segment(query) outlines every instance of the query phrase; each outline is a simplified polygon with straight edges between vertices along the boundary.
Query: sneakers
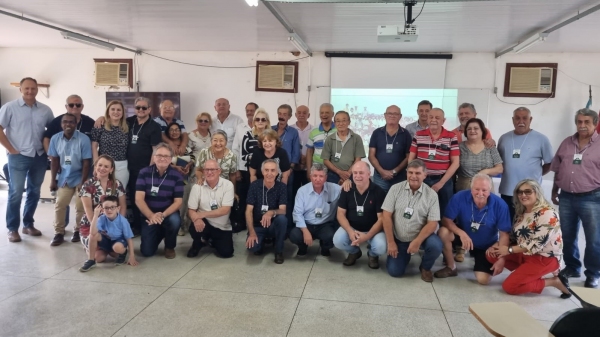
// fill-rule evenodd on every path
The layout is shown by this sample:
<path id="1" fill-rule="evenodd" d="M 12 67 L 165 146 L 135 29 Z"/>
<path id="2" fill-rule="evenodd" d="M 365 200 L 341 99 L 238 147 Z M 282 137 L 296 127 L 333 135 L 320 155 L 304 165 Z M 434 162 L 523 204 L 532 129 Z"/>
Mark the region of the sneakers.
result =
<path id="1" fill-rule="evenodd" d="M 181 226 L 178 232 L 178 236 L 185 236 L 186 233 L 185 232 L 184 228 L 182 227 Z"/>
<path id="2" fill-rule="evenodd" d="M 307 252 L 307 248 L 308 249 L 305 245 L 304 247 L 299 247 L 297 254 L 297 256 L 306 256 Z"/>
<path id="3" fill-rule="evenodd" d="M 355 264 L 358 259 L 362 256 L 362 251 L 360 250 L 359 249 L 358 253 L 349 254 L 342 264 L 345 266 L 351 266 Z"/>
<path id="4" fill-rule="evenodd" d="M 368 255 L 369 260 L 368 264 L 369 268 L 374 269 L 379 269 L 379 260 L 378 256 L 373 256 L 375 257 L 369 256 Z"/>
<path id="5" fill-rule="evenodd" d="M 126 249 L 125 253 L 121 254 L 119 254 L 116 260 L 115 265 L 120 266 L 118 265 L 122 265 L 126 263 L 127 251 Z"/>
<path id="6" fill-rule="evenodd" d="M 51 242 L 50 246 L 58 246 L 64 243 L 64 235 L 62 234 L 56 234 Z"/>
<path id="7" fill-rule="evenodd" d="M 465 250 L 461 248 L 457 248 L 455 257 L 454 258 L 455 261 L 458 262 L 464 262 Z"/>
<path id="8" fill-rule="evenodd" d="M 458 272 L 456 267 L 453 269 L 446 267 L 442 269 L 435 272 L 434 275 L 437 278 L 441 278 L 454 277 L 458 275 Z"/>
<path id="9" fill-rule="evenodd" d="M 96 261 L 94 260 L 87 260 L 82 267 L 79 268 L 79 271 L 82 272 L 86 272 L 90 270 L 95 267 L 96 267 Z"/>
<path id="10" fill-rule="evenodd" d="M 591 288 L 595 289 L 598 288 L 598 278 L 596 277 L 587 277 L 585 281 L 584 286 L 586 288 Z"/>
<path id="11" fill-rule="evenodd" d="M 274 262 L 277 264 L 282 264 L 284 261 L 283 254 L 281 253 L 276 253 L 275 256 Z"/>
<path id="12" fill-rule="evenodd" d="M 80 242 L 80 235 L 79 231 L 75 231 L 73 234 L 72 239 L 71 237 L 71 242 Z"/>

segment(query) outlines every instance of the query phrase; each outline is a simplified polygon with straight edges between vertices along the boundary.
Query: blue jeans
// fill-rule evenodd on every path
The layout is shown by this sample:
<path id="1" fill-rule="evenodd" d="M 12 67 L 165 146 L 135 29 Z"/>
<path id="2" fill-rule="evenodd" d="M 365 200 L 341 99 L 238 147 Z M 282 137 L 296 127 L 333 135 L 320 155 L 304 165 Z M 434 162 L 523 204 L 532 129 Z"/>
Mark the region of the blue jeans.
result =
<path id="1" fill-rule="evenodd" d="M 254 227 L 258 241 L 252 248 L 247 248 L 253 253 L 258 251 L 262 249 L 263 245 L 264 238 L 267 236 L 274 237 L 275 245 L 275 254 L 283 253 L 285 239 L 287 226 L 287 220 L 286 216 L 282 215 L 278 215 L 273 219 L 271 221 L 271 225 L 267 228 L 261 227 L 263 226 Z"/>
<path id="2" fill-rule="evenodd" d="M 454 194 L 454 186 L 453 179 L 449 179 L 444 185 L 437 193 L 439 202 L 440 210 L 440 214 L 441 218 L 444 216 L 446 208 L 450 200 Z M 443 175 L 437 176 L 427 176 L 423 182 L 430 187 L 434 185 L 440 181 Z"/>
<path id="3" fill-rule="evenodd" d="M 563 253 L 566 266 L 580 273 L 582 265 L 579 252 L 578 243 L 579 223 L 581 220 L 586 240 L 586 244 L 583 263 L 586 269 L 584 274 L 588 277 L 592 277 L 596 278 L 600 277 L 600 190 L 586 195 L 578 195 L 562 191 L 559 196 L 559 211 L 563 241 Z"/>
<path id="4" fill-rule="evenodd" d="M 333 238 L 333 242 L 335 247 L 350 254 L 355 254 L 359 252 L 360 248 L 357 246 L 352 246 L 351 241 L 348 234 L 344 228 L 340 227 L 336 232 Z M 368 251 L 368 256 L 374 257 L 388 254 L 387 253 L 387 243 L 386 238 L 384 232 L 379 232 L 367 241 L 371 248 Z"/>
<path id="5" fill-rule="evenodd" d="M 45 154 L 29 157 L 18 154 L 8 154 L 8 165 L 10 178 L 9 189 L 9 195 L 6 214 L 7 229 L 10 231 L 18 231 L 21 222 L 20 215 L 20 211 L 22 198 L 25 187 L 25 182 L 27 179 L 27 189 L 26 200 L 23 215 L 23 227 L 32 227 L 34 224 L 34 216 L 40 196 L 40 191 L 44 178 L 47 166 L 47 155 Z"/>
<path id="6" fill-rule="evenodd" d="M 398 254 L 396 258 L 389 256 L 387 258 L 387 270 L 389 275 L 395 277 L 399 277 L 403 276 L 412 256 L 406 252 L 411 242 L 402 242 L 396 239 L 395 240 L 398 247 Z M 425 270 L 431 270 L 437 258 L 441 255 L 443 246 L 441 239 L 435 234 L 431 234 L 422 244 L 421 248 L 424 249 L 424 253 L 420 267 Z"/>
<path id="7" fill-rule="evenodd" d="M 150 225 L 146 222 L 146 218 L 142 216 L 141 233 L 141 242 L 140 246 L 141 254 L 146 257 L 153 256 L 156 252 L 161 241 L 164 239 L 165 243 L 164 242 L 165 249 L 174 249 L 176 246 L 178 232 L 181 224 L 181 220 L 179 212 L 176 212 L 166 217 L 160 225 Z"/>
<path id="8" fill-rule="evenodd" d="M 373 176 L 373 182 L 380 187 L 387 193 L 391 187 L 391 186 L 395 184 L 403 181 L 406 180 L 406 176 L 405 172 L 404 174 L 399 173 L 394 177 L 390 180 L 384 180 L 379 173 L 378 173 L 376 169 Z"/>

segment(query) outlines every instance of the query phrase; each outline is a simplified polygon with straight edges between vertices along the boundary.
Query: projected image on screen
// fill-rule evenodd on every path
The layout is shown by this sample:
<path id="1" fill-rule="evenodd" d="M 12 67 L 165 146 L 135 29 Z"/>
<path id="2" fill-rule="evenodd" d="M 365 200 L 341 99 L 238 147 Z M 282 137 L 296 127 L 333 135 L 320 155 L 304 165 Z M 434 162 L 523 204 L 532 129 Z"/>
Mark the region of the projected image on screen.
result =
<path id="1" fill-rule="evenodd" d="M 456 114 L 458 95 L 458 89 L 358 89 L 332 88 L 330 101 L 336 111 L 343 110 L 349 112 L 351 119 L 350 129 L 362 137 L 365 148 L 365 153 L 368 153 L 368 147 L 371 135 L 375 129 L 385 125 L 384 112 L 389 105 L 396 105 L 400 107 L 402 115 L 400 123 L 402 127 L 418 120 L 417 107 L 418 103 L 423 100 L 429 100 L 434 107 L 442 108 L 446 114 L 445 128 L 451 130 L 458 126 L 458 120 Z"/>

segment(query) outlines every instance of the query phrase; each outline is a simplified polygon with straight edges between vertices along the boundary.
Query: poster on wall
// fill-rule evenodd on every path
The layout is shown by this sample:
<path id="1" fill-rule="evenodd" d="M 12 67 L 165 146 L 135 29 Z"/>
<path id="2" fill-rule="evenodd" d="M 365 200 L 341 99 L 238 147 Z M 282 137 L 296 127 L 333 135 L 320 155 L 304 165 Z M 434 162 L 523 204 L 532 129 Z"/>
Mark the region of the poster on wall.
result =
<path id="1" fill-rule="evenodd" d="M 169 100 L 172 102 L 175 109 L 175 118 L 181 119 L 180 92 L 106 92 L 106 103 L 108 104 L 110 101 L 117 100 L 122 102 L 125 108 L 127 117 L 134 116 L 135 114 L 135 107 L 134 103 L 137 97 L 144 97 L 149 99 L 151 103 L 151 117 L 154 118 L 160 115 L 160 110 L 159 106 L 163 100 Z"/>

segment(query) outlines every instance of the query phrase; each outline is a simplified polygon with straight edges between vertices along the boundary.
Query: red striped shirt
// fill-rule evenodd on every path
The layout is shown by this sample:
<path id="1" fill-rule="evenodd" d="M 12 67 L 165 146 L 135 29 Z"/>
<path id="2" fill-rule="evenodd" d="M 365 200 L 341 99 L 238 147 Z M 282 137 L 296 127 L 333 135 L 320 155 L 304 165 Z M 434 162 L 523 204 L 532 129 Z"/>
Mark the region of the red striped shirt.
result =
<path id="1" fill-rule="evenodd" d="M 416 154 L 417 158 L 423 160 L 430 175 L 442 175 L 446 173 L 451 163 L 451 157 L 455 156 L 458 157 L 460 153 L 457 137 L 453 132 L 449 131 L 442 127 L 441 134 L 437 140 L 433 140 L 429 129 L 418 131 L 415 135 L 412 141 L 410 152 Z M 430 150 L 436 150 L 433 159 L 428 158 Z"/>

